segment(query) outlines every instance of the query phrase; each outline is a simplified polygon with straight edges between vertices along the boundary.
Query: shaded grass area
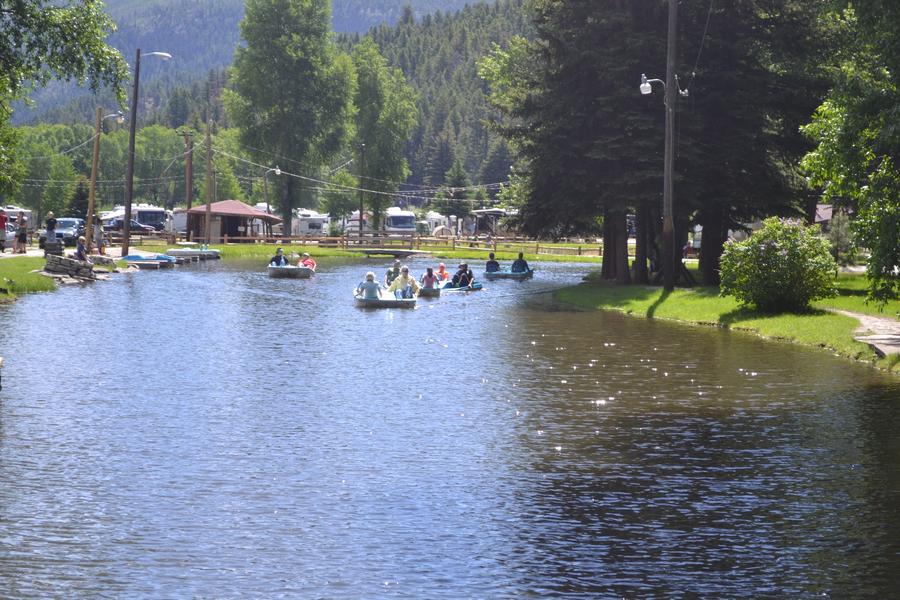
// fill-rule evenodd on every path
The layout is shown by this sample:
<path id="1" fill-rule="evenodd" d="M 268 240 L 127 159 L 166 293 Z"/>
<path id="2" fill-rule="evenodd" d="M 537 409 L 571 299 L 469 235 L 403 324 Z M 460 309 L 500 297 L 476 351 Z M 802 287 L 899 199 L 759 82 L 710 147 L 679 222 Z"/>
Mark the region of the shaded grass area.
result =
<path id="1" fill-rule="evenodd" d="M 560 300 L 586 308 L 616 310 L 642 317 L 678 320 L 684 322 L 709 325 L 751 332 L 766 338 L 789 341 L 803 345 L 828 348 L 843 356 L 875 363 L 877 359 L 875 352 L 867 345 L 853 340 L 853 333 L 859 324 L 856 319 L 814 308 L 809 313 L 770 315 L 739 306 L 733 298 L 720 296 L 716 287 L 681 289 L 668 293 L 657 287 L 589 283 L 561 290 L 556 294 Z"/>
<path id="2" fill-rule="evenodd" d="M 9 300 L 20 294 L 27 293 L 51 291 L 57 288 L 54 279 L 30 271 L 43 269 L 45 260 L 40 257 L 29 257 L 23 256 L 21 257 L 0 259 L 0 287 L 3 291 L 0 295 L 0 300 Z"/>
<path id="3" fill-rule="evenodd" d="M 875 303 L 866 302 L 868 280 L 864 274 L 841 273 L 838 277 L 836 282 L 838 297 L 821 300 L 814 303 L 815 308 L 831 308 L 866 314 L 878 317 L 900 319 L 900 299 L 896 299 L 889 302 L 882 309 Z"/>

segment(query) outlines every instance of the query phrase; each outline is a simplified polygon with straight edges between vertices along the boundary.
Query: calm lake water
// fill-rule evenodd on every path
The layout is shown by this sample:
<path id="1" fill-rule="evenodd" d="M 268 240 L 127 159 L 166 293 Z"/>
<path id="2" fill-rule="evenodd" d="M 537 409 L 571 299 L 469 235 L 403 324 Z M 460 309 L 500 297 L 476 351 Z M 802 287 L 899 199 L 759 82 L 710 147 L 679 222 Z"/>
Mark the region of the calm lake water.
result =
<path id="1" fill-rule="evenodd" d="M 382 275 L 387 261 L 323 262 L 314 280 L 268 280 L 261 265 L 233 261 L 117 276 L 112 282 L 26 297 L 1 309 L 0 352 L 6 359 L 0 403 L 0 597 L 432 598 L 651 597 L 891 598 L 900 596 L 900 385 L 894 380 L 831 355 L 740 335 L 555 306 L 547 290 L 578 281 L 585 267 L 542 264 L 534 282 L 489 282 L 483 292 L 420 300 L 416 311 L 367 311 L 354 308 L 349 293 L 369 267 Z"/>

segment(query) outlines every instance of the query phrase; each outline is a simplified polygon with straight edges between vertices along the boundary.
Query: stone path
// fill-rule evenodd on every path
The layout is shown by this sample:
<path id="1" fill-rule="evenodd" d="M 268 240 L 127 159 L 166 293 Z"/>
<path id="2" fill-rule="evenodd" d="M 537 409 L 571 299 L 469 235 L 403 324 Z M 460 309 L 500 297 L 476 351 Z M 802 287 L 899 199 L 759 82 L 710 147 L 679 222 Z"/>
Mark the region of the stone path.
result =
<path id="1" fill-rule="evenodd" d="M 885 317 L 881 317 L 840 310 L 835 310 L 834 312 L 855 318 L 860 321 L 860 326 L 856 331 L 855 340 L 871 345 L 881 355 L 900 354 L 900 320 Z"/>

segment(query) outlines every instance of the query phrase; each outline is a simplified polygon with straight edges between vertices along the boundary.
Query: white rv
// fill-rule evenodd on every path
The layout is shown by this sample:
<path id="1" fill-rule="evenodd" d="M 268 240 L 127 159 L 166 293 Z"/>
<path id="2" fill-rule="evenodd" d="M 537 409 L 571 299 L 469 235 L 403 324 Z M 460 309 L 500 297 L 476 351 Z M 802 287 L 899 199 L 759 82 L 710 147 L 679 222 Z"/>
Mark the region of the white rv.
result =
<path id="1" fill-rule="evenodd" d="M 330 221 L 329 215 L 319 213 L 314 210 L 301 208 L 295 210 L 291 226 L 293 236 L 324 236 L 328 234 L 328 229 Z"/>
<path id="2" fill-rule="evenodd" d="M 388 233 L 399 234 L 414 234 L 416 231 L 416 219 L 415 214 L 411 211 L 403 210 L 398 207 L 389 207 L 386 212 L 383 223 L 383 230 Z"/>
<path id="3" fill-rule="evenodd" d="M 167 222 L 171 216 L 171 212 L 162 207 L 141 203 L 132 205 L 132 213 L 131 218 L 139 223 L 153 227 L 158 231 L 165 229 Z M 102 213 L 100 217 L 104 222 L 114 218 L 124 218 L 125 212 L 124 206 L 115 206 L 113 210 Z"/>

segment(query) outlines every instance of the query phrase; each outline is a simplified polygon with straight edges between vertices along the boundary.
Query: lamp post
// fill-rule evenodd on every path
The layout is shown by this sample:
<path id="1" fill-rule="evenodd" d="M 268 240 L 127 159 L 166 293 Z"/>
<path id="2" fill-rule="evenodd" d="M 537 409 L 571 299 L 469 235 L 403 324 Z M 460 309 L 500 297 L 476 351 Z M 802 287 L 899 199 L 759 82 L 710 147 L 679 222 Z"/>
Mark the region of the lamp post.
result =
<path id="1" fill-rule="evenodd" d="M 674 169 L 674 117 L 677 83 L 675 72 L 675 64 L 677 33 L 677 0 L 669 0 L 667 43 L 666 76 L 665 83 L 658 79 L 649 79 L 642 74 L 640 89 L 641 94 L 646 95 L 652 93 L 652 83 L 660 83 L 664 84 L 666 114 L 665 123 L 664 179 L 663 209 L 663 271 L 664 289 L 671 292 L 674 288 L 675 274 L 675 263 L 673 205 L 674 187 L 673 183 Z M 687 89 L 680 94 L 687 96 Z"/>
<path id="2" fill-rule="evenodd" d="M 103 109 L 99 106 L 96 111 L 95 134 L 94 138 L 91 175 L 90 182 L 88 206 L 85 229 L 86 239 L 86 252 L 90 254 L 93 236 L 93 225 L 95 202 L 95 195 L 98 166 L 99 161 L 100 139 L 102 122 L 106 119 L 115 117 L 119 124 L 124 123 L 124 115 L 121 111 L 103 116 Z"/>
<path id="3" fill-rule="evenodd" d="M 127 255 L 129 251 L 130 233 L 130 225 L 132 210 L 134 165 L 135 143 L 137 117 L 140 73 L 141 50 L 137 48 L 134 72 L 134 80 L 132 96 L 130 129 L 129 134 L 129 143 L 127 159 L 125 189 L 125 213 L 123 221 L 123 233 L 122 256 Z M 166 52 L 149 52 L 143 56 L 157 56 L 165 60 L 171 59 L 172 55 Z"/>
<path id="4" fill-rule="evenodd" d="M 266 213 L 270 214 L 269 196 L 268 194 L 267 177 L 270 172 L 274 172 L 276 175 L 281 176 L 281 170 L 277 165 L 273 168 L 267 169 L 264 173 L 264 194 L 266 206 Z M 267 221 L 266 225 L 269 235 L 271 235 L 271 223 Z"/>
<path id="5" fill-rule="evenodd" d="M 359 179 L 359 207 L 358 232 L 359 244 L 362 245 L 364 214 L 364 203 L 363 180 L 365 165 L 365 143 L 359 143 L 360 156 L 359 169 L 358 168 Z"/>

